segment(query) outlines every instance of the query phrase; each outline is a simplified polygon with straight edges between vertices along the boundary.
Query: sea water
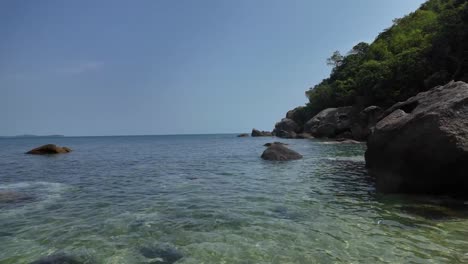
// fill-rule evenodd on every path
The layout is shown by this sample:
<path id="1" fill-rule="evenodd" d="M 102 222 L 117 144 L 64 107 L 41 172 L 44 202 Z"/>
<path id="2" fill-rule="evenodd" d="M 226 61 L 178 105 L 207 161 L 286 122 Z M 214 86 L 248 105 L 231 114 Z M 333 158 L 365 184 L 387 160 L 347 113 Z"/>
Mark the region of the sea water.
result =
<path id="1" fill-rule="evenodd" d="M 78 137 L 48 138 L 20 138 L 0 139 L 0 191 L 18 192 L 31 198 L 15 202 L 0 202 L 0 263 L 29 263 L 49 255 L 64 255 L 73 257 L 84 263 L 354 263 L 468 263 L 468 218 L 466 202 L 449 200 L 443 197 L 427 197 L 383 195 L 375 191 L 373 179 L 366 173 L 364 157 L 365 144 L 333 144 L 319 140 L 280 140 L 304 156 L 302 160 L 283 162 L 264 161 L 260 157 L 264 149 L 263 144 L 277 140 L 272 138 L 238 138 L 234 135 L 185 135 L 179 136 Z M 73 148 L 73 153 L 48 156 L 25 155 L 26 151 L 45 143 L 53 143 Z M 179 256 L 172 259 L 166 257 L 170 254 Z"/>

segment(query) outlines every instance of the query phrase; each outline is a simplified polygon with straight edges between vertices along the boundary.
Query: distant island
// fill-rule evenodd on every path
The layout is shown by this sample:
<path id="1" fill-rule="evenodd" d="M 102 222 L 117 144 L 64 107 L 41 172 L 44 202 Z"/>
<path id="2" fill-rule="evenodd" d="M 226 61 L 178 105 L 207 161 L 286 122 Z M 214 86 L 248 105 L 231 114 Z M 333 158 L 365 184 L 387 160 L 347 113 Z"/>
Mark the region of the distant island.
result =
<path id="1" fill-rule="evenodd" d="M 39 137 L 66 137 L 63 135 L 38 135 L 26 134 L 22 134 L 24 135 L 7 136 L 0 136 L 0 138 L 22 138 Z"/>

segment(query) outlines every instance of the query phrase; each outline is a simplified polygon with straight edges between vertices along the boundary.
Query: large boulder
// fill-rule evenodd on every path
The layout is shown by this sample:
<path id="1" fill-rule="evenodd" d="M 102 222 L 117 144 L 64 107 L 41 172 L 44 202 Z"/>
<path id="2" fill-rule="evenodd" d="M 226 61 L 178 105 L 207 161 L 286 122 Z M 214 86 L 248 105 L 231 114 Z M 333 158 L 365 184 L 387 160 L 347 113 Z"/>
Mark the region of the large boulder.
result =
<path id="1" fill-rule="evenodd" d="M 325 137 L 332 138 L 347 132 L 351 132 L 353 124 L 358 120 L 358 116 L 359 112 L 353 107 L 349 106 L 350 107 L 329 108 L 322 111 L 315 116 L 306 123 L 304 127 L 304 132 L 309 133 L 315 137 Z"/>
<path id="2" fill-rule="evenodd" d="M 350 133 L 352 138 L 358 140 L 366 140 L 373 130 L 376 124 L 383 112 L 381 108 L 377 106 L 369 106 L 360 112 L 358 117 L 359 119 L 354 121 L 353 125 L 352 125 Z"/>
<path id="3" fill-rule="evenodd" d="M 274 133 L 275 136 L 281 138 L 286 138 L 291 139 L 296 138 L 297 134 L 293 131 L 278 130 L 280 131 L 275 130 Z"/>
<path id="4" fill-rule="evenodd" d="M 278 161 L 284 161 L 301 159 L 303 157 L 299 153 L 286 147 L 285 146 L 284 144 L 275 142 L 275 143 L 270 144 L 260 157 L 265 160 Z"/>
<path id="5" fill-rule="evenodd" d="M 31 150 L 25 153 L 28 154 L 35 154 L 40 155 L 53 154 L 68 153 L 72 151 L 71 149 L 66 147 L 62 147 L 52 144 L 47 144 Z"/>
<path id="6" fill-rule="evenodd" d="M 276 123 L 275 128 L 276 131 L 280 131 L 283 130 L 289 132 L 296 132 L 294 133 L 300 132 L 300 128 L 297 124 L 296 122 L 291 119 L 287 118 L 283 118 L 280 122 Z"/>
<path id="7" fill-rule="evenodd" d="M 382 112 L 381 108 L 376 106 L 370 106 L 361 111 L 362 108 L 350 106 L 347 107 L 331 108 L 326 109 L 320 112 L 307 122 L 304 127 L 304 132 L 310 134 L 315 137 L 322 138 L 345 138 L 359 140 L 366 140 L 370 134 L 378 119 Z"/>
<path id="8" fill-rule="evenodd" d="M 366 164 L 371 174 L 376 177 L 377 189 L 383 192 L 397 193 L 395 192 L 459 195 L 467 196 L 468 192 L 468 84 L 461 82 L 452 82 L 444 86 L 440 86 L 419 94 L 403 102 L 398 103 L 384 112 L 383 117 L 376 125 L 373 134 L 368 138 L 366 156 Z"/>
<path id="9" fill-rule="evenodd" d="M 251 135 L 253 137 L 264 137 L 268 136 L 271 137 L 272 135 L 272 133 L 267 131 L 262 131 L 255 129 L 253 129 Z"/>
<path id="10" fill-rule="evenodd" d="M 280 122 L 276 123 L 275 128 L 273 132 L 275 136 L 282 138 L 294 138 L 296 137 L 296 133 L 300 132 L 301 128 L 299 126 L 294 120 L 287 118 L 283 118 Z"/>

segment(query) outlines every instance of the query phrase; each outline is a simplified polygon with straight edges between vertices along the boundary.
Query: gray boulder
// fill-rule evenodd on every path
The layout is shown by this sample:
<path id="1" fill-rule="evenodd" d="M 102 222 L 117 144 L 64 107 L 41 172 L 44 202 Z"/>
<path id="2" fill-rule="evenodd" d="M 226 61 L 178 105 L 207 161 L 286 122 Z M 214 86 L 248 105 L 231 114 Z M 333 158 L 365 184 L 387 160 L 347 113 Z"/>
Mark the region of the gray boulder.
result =
<path id="1" fill-rule="evenodd" d="M 322 111 L 315 116 L 306 123 L 304 127 L 304 132 L 308 133 L 315 137 L 325 137 L 332 138 L 343 133 L 347 132 L 351 132 L 353 124 L 358 120 L 358 112 L 353 107 L 349 106 L 350 107 L 329 108 Z"/>
<path id="2" fill-rule="evenodd" d="M 398 192 L 409 193 L 442 194 L 467 196 L 468 188 L 468 84 L 461 82 L 452 82 L 444 86 L 440 86 L 419 94 L 405 101 L 396 104 L 384 112 L 384 118 L 377 123 L 374 131 L 367 141 L 366 164 L 371 174 L 375 176 L 378 191 L 394 193 Z"/>
<path id="3" fill-rule="evenodd" d="M 280 131 L 275 130 L 274 132 L 275 136 L 279 137 L 280 138 L 286 138 L 291 139 L 296 138 L 297 134 L 293 131 L 278 130 Z"/>
<path id="4" fill-rule="evenodd" d="M 303 155 L 301 155 L 295 151 L 288 148 L 283 144 L 273 143 L 268 146 L 261 156 L 261 158 L 265 160 L 278 161 L 284 161 L 301 159 Z"/>
<path id="5" fill-rule="evenodd" d="M 348 107 L 329 108 L 322 111 L 316 115 L 305 124 L 304 128 L 304 132 L 310 134 L 314 137 L 323 138 L 345 138 L 359 140 L 366 140 L 370 134 L 378 119 L 382 112 L 381 108 L 376 106 L 370 106 L 361 111 L 358 107 L 346 106 Z"/>
<path id="6" fill-rule="evenodd" d="M 360 112 L 358 117 L 359 119 L 354 121 L 353 125 L 352 125 L 350 133 L 352 138 L 358 140 L 366 140 L 373 130 L 376 124 L 381 116 L 383 111 L 380 107 L 376 106 L 369 106 Z"/>
<path id="7" fill-rule="evenodd" d="M 286 118 L 294 120 L 296 120 L 300 119 L 299 114 L 304 108 L 303 106 L 299 106 L 294 109 L 287 112 L 286 117 Z"/>
<path id="8" fill-rule="evenodd" d="M 262 131 L 255 129 L 253 129 L 251 135 L 253 137 L 268 137 L 266 136 L 270 137 L 273 136 L 271 132 L 266 131 Z"/>
<path id="9" fill-rule="evenodd" d="M 300 131 L 300 127 L 298 126 L 296 122 L 291 119 L 287 118 L 283 118 L 280 122 L 276 123 L 275 128 L 275 130 L 279 131 L 283 130 L 289 132 L 296 132 L 296 133 Z"/>

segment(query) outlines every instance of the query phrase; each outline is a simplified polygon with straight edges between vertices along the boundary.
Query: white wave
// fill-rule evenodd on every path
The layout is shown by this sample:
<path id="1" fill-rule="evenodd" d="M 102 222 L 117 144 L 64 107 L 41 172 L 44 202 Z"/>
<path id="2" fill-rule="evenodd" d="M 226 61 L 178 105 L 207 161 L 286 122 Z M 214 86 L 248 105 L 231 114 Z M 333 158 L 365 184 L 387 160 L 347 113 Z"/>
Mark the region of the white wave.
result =
<path id="1" fill-rule="evenodd" d="M 325 158 L 325 159 L 333 161 L 347 161 L 360 162 L 364 162 L 365 160 L 364 156 L 360 155 L 355 155 L 357 156 L 353 156 L 337 157 L 329 157 Z"/>

